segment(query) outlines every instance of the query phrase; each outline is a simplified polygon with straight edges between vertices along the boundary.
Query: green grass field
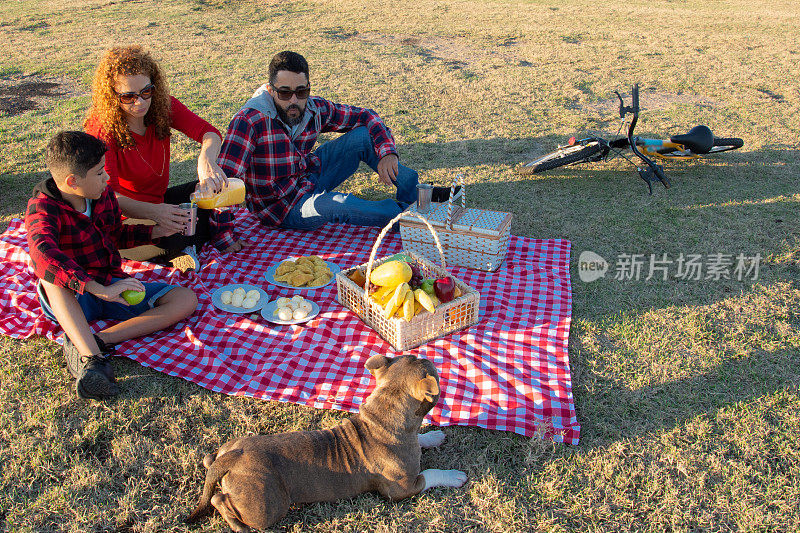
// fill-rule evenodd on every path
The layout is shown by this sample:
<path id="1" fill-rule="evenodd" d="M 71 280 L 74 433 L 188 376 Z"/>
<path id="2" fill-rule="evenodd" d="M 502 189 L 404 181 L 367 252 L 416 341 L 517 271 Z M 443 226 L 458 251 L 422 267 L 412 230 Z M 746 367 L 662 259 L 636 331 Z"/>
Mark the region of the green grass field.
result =
<path id="1" fill-rule="evenodd" d="M 800 142 L 800 5 L 791 0 L 633 0 L 623 3 L 465 0 L 416 2 L 175 0 L 73 0 L 28 2 L 0 0 L 0 229 L 21 216 L 32 186 L 44 176 L 43 148 L 55 130 L 80 128 L 89 100 L 89 83 L 103 49 L 116 44 L 143 44 L 162 62 L 172 93 L 223 131 L 239 106 L 265 78 L 268 62 L 277 50 L 294 49 L 309 58 L 314 92 L 332 100 L 375 108 L 394 132 L 402 160 L 428 180 L 446 183 L 459 171 L 466 176 L 472 205 L 515 213 L 513 234 L 537 238 L 568 238 L 572 243 L 573 319 L 569 352 L 582 441 L 573 447 L 475 428 L 445 428 L 447 443 L 423 455 L 423 467 L 460 468 L 471 476 L 464 489 L 437 489 L 396 504 L 371 494 L 346 501 L 295 508 L 276 528 L 281 531 L 800 531 L 800 222 Z M 197 501 L 203 477 L 202 456 L 235 435 L 330 427 L 345 415 L 285 404 L 222 396 L 123 360 L 117 366 L 124 394 L 108 404 L 77 400 L 56 344 L 39 338 L 22 342 L 0 337 L 0 402 L 0 531 L 143 532 L 190 531 L 181 521 Z M 667 136 L 704 122 L 718 135 L 744 138 L 744 149 L 703 160 L 666 165 L 673 188 L 654 187 L 653 196 L 625 161 L 566 168 L 530 178 L 513 173 L 516 163 L 547 151 L 574 134 L 618 130 L 614 89 L 627 94 L 636 81 L 642 85 L 640 135 Z M 613 279 L 624 254 L 680 256 L 726 254 L 760 258 L 758 276 L 692 280 L 674 277 L 646 279 Z M 173 139 L 173 179 L 191 179 L 198 146 L 177 137 Z M 578 256 L 592 250 L 612 264 L 606 277 L 587 284 L 579 279 Z M 349 182 L 349 190 L 371 196 L 387 194 L 366 171 Z M 216 515 L 191 531 L 221 531 L 226 524 Z"/>

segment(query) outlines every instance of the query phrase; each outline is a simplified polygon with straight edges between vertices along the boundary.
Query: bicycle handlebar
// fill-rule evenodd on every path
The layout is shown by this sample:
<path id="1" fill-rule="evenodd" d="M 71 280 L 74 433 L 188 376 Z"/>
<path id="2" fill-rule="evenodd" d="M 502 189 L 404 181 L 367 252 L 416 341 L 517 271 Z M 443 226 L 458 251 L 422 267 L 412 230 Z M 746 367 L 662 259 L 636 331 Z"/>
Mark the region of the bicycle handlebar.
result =
<path id="1" fill-rule="evenodd" d="M 624 101 L 622 97 L 618 91 L 614 91 L 620 102 L 619 106 L 619 110 L 620 118 L 624 118 L 627 113 L 634 113 L 634 121 L 638 118 L 639 108 L 639 88 L 638 84 L 635 84 L 632 89 L 632 106 L 625 106 Z"/>
<path id="2" fill-rule="evenodd" d="M 671 187 L 671 183 L 669 179 L 668 179 L 663 171 L 662 167 L 659 165 L 655 165 L 654 170 L 656 176 L 662 183 L 667 190 Z"/>
<path id="3" fill-rule="evenodd" d="M 634 154 L 646 164 L 652 174 L 667 188 L 671 187 L 671 183 L 664 173 L 662 167 L 654 162 L 642 153 L 637 147 L 635 138 L 632 135 L 638 121 L 639 111 L 639 87 L 636 83 L 632 88 L 632 105 L 626 108 L 621 102 L 620 111 L 622 118 L 628 110 L 633 113 L 633 118 L 628 128 L 627 137 L 630 148 Z M 648 186 L 652 195 L 652 189 L 650 186 L 650 178 L 646 178 L 640 171 L 640 175 L 648 182 Z M 621 96 L 619 101 L 623 102 Z"/>

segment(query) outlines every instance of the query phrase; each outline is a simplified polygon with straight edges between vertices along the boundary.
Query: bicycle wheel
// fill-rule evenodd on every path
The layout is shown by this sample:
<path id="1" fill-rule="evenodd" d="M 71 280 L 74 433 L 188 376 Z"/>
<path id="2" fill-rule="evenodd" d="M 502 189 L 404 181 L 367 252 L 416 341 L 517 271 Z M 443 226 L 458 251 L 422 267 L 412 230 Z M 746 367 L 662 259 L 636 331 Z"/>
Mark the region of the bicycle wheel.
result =
<path id="1" fill-rule="evenodd" d="M 525 175 L 529 175 L 564 166 L 583 162 L 587 161 L 601 151 L 601 145 L 596 141 L 592 141 L 584 145 L 578 145 L 563 147 L 540 158 L 520 165 L 516 169 L 518 174 Z"/>
<path id="2" fill-rule="evenodd" d="M 737 149 L 742 147 L 744 143 L 742 139 L 738 138 L 715 138 L 713 146 L 709 152 L 710 153 L 715 153 L 727 151 Z"/>

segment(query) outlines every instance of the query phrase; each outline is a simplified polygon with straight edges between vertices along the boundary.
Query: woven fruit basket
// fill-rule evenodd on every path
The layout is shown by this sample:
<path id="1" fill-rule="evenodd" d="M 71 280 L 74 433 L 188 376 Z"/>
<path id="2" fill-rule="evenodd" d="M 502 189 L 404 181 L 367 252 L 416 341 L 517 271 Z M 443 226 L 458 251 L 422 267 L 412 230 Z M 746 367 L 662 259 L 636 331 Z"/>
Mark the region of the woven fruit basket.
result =
<path id="1" fill-rule="evenodd" d="M 437 228 L 439 238 L 447 261 L 451 264 L 491 272 L 499 268 L 506 256 L 510 237 L 510 231 L 513 215 L 509 213 L 470 208 L 466 208 L 466 189 L 462 174 L 452 183 L 450 199 L 445 203 L 432 203 L 430 210 L 426 215 L 431 224 Z M 430 234 L 425 227 L 416 220 L 406 219 L 399 222 L 401 236 L 404 248 L 415 251 L 430 259 L 436 256 L 436 248 Z M 453 198 L 457 181 L 461 186 L 461 206 L 456 205 Z M 408 207 L 407 212 L 417 213 L 417 204 Z"/>
<path id="2" fill-rule="evenodd" d="M 365 264 L 341 271 L 336 276 L 338 301 L 353 312 L 398 351 L 405 351 L 423 345 L 429 341 L 468 327 L 479 321 L 479 293 L 462 281 L 452 276 L 447 270 L 444 254 L 435 231 L 428 221 L 418 213 L 403 212 L 389 222 L 379 235 L 371 251 L 369 261 Z M 440 265 L 436 265 L 424 257 L 412 251 L 403 251 L 414 263 L 423 277 L 436 279 L 446 277 L 450 277 L 462 294 L 449 302 L 437 304 L 433 312 L 424 311 L 409 320 L 396 315 L 388 319 L 384 307 L 373 300 L 365 289 L 348 277 L 356 270 L 360 270 L 368 280 L 372 270 L 397 255 L 375 259 L 379 245 L 390 228 L 403 217 L 416 217 L 426 225 L 438 247 Z"/>

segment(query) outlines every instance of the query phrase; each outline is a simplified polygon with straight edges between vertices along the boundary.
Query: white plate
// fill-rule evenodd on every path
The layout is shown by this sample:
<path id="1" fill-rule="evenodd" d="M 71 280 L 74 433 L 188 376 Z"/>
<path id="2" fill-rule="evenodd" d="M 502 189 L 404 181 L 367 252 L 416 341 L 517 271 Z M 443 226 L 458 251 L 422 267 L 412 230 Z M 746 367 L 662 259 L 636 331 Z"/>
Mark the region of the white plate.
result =
<path id="1" fill-rule="evenodd" d="M 261 311 L 261 316 L 266 320 L 273 323 L 283 325 L 292 325 L 304 323 L 310 320 L 319 314 L 320 308 L 316 303 L 310 300 L 305 300 L 310 303 L 312 308 L 310 313 L 305 318 L 297 320 L 281 320 L 275 315 L 273 313 L 277 307 L 277 299 L 266 304 Z"/>
<path id="2" fill-rule="evenodd" d="M 260 288 L 256 286 L 244 284 L 230 284 L 225 286 L 217 288 L 212 294 L 212 302 L 214 306 L 226 312 L 243 314 L 246 313 L 256 313 L 266 305 L 269 300 L 268 294 Z M 221 299 L 221 295 L 224 291 L 228 290 L 232 291 L 239 287 L 243 288 L 247 292 L 254 289 L 258 291 L 261 296 L 255 306 L 247 309 L 227 304 L 222 303 Z"/>
<path id="3" fill-rule="evenodd" d="M 281 282 L 275 280 L 274 277 L 276 270 L 281 263 L 288 260 L 294 260 L 297 258 L 303 256 L 290 256 L 281 260 L 269 267 L 265 274 L 266 280 L 270 283 L 274 285 L 286 288 L 298 290 L 312 290 L 321 288 L 335 282 L 336 274 L 342 269 L 337 265 L 329 261 L 325 261 L 332 274 L 331 280 L 327 283 L 323 285 L 309 287 L 305 286 L 299 286 L 301 287 L 294 286 Z"/>

